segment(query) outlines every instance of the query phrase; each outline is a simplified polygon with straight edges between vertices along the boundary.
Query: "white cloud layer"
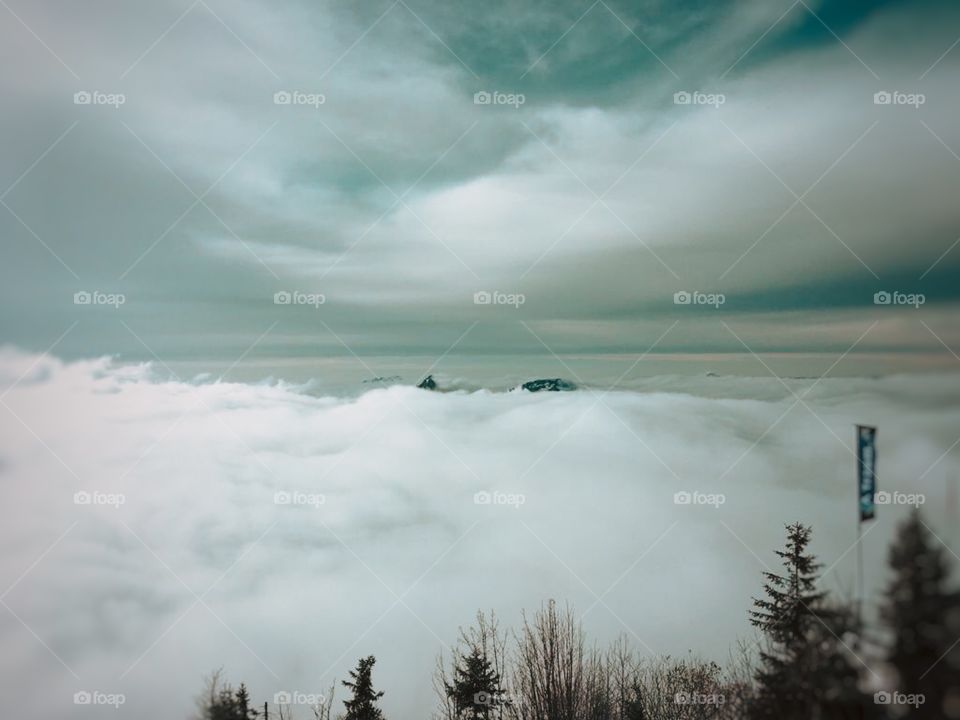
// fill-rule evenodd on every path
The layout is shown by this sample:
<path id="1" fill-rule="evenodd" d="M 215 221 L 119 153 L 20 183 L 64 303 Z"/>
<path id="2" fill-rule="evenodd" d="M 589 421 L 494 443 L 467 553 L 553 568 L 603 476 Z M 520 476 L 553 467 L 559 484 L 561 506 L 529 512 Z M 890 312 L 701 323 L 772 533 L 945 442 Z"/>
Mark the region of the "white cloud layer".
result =
<path id="1" fill-rule="evenodd" d="M 27 719 L 93 716 L 93 709 L 73 706 L 72 694 L 81 689 L 125 693 L 127 714 L 147 719 L 185 716 L 204 673 L 221 665 L 263 700 L 281 689 L 321 692 L 362 655 L 374 653 L 388 717 L 424 717 L 433 703 L 428 679 L 434 656 L 479 607 L 494 608 L 509 622 L 550 596 L 575 603 L 592 635 L 602 640 L 624 631 L 656 653 L 701 652 L 721 660 L 737 637 L 749 636 L 745 612 L 789 520 L 813 523 L 816 550 L 829 568 L 826 586 L 852 592 L 855 527 L 853 423 L 879 425 L 881 487 L 926 494 L 926 518 L 946 542 L 953 542 L 944 491 L 960 470 L 954 445 L 960 421 L 960 386 L 947 375 L 786 381 L 803 406 L 775 379 L 694 378 L 662 382 L 662 390 L 528 394 L 486 392 L 438 394 L 402 387 L 378 389 L 348 400 L 312 396 L 290 386 L 161 382 L 148 366 L 119 366 L 106 359 L 68 363 L 7 349 L 0 356 L 3 404 L 0 408 L 0 516 L 5 538 L 0 626 L 8 714 Z M 904 507 L 883 507 L 869 531 L 866 555 L 871 586 L 881 583 L 886 541 Z M 722 507 L 675 505 L 674 493 L 683 490 L 725 494 Z M 73 504 L 78 491 L 123 494 L 121 507 Z M 522 506 L 474 504 L 481 490 L 525 496 Z M 274 504 L 275 492 L 324 496 L 320 507 Z"/>

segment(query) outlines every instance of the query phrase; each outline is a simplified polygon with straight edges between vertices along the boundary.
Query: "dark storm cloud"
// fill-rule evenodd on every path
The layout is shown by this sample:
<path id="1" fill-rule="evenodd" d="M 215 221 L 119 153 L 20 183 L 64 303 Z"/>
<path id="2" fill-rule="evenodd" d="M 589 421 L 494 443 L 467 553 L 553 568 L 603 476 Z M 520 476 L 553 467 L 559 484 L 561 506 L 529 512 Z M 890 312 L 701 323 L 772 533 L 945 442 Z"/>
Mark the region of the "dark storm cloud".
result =
<path id="1" fill-rule="evenodd" d="M 0 215 L 5 251 L 3 337 L 42 350 L 78 319 L 59 350 L 72 356 L 112 352 L 133 359 L 151 356 L 120 319 L 160 355 L 234 358 L 276 322 L 252 355 L 343 351 L 323 325 L 342 329 L 362 352 L 441 352 L 475 320 L 488 326 L 482 351 L 517 352 L 517 318 L 548 331 L 565 324 L 563 347 L 584 353 L 611 345 L 576 321 L 607 322 L 619 348 L 645 349 L 674 317 L 700 318 L 678 329 L 680 346 L 695 351 L 709 314 L 680 312 L 671 299 L 680 289 L 724 293 L 727 313 L 745 317 L 784 310 L 781 347 L 795 347 L 797 330 L 816 310 L 822 322 L 844 324 L 855 309 L 866 323 L 890 317 L 870 304 L 871 288 L 927 293 L 935 331 L 952 340 L 937 311 L 955 300 L 957 217 L 953 189 L 960 174 L 954 88 L 956 8 L 942 4 L 842 3 L 776 8 L 768 2 L 663 4 L 506 3 L 489 6 L 425 2 L 284 6 L 159 3 L 147 13 L 101 1 L 83 9 L 11 4 L 19 19 L 3 25 L 6 107 L 2 120 L 5 205 Z M 473 305 L 473 293 L 483 290 L 525 294 L 528 302 L 510 316 Z M 77 290 L 123 292 L 128 300 L 116 313 L 73 305 Z M 320 292 L 328 299 L 318 314 L 272 304 L 275 292 Z M 122 106 L 74 105 L 73 94 L 82 90 L 125 94 Z M 875 91 L 924 94 L 921 107 L 874 105 Z M 522 105 L 474 105 L 475 91 L 523 94 Z M 323 104 L 275 105 L 274 92 L 295 90 L 324 97 Z M 675 104 L 675 92 L 722 93 L 722 105 Z"/>

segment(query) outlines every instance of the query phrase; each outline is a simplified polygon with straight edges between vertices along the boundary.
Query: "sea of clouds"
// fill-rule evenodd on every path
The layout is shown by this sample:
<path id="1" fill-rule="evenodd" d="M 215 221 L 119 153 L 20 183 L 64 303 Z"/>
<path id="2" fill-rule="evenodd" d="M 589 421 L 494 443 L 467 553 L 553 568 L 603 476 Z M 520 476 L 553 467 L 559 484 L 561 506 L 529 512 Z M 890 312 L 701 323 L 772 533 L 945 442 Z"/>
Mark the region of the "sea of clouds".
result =
<path id="1" fill-rule="evenodd" d="M 0 521 L 5 545 L 0 564 L 0 638 L 8 715 L 24 718 L 106 717 L 104 706 L 73 704 L 76 692 L 123 694 L 119 717 L 187 717 L 205 674 L 220 666 L 232 681 L 245 680 L 260 703 L 280 691 L 322 693 L 363 655 L 377 655 L 375 675 L 389 717 L 423 717 L 433 705 L 429 676 L 435 659 L 479 607 L 496 610 L 508 624 L 549 597 L 574 605 L 592 636 L 602 642 L 625 632 L 642 652 L 681 654 L 690 650 L 722 661 L 738 638 L 752 638 L 745 614 L 790 520 L 814 525 L 814 548 L 826 564 L 825 586 L 848 596 L 854 592 L 856 522 L 853 424 L 878 425 L 881 488 L 924 497 L 925 519 L 943 541 L 956 547 L 949 485 L 960 478 L 956 444 L 960 430 L 960 382 L 951 374 L 794 380 L 701 377 L 665 382 L 660 390 L 562 393 L 426 392 L 407 386 L 376 388 L 354 398 L 317 397 L 294 385 L 165 380 L 151 365 L 124 366 L 107 359 L 68 362 L 6 348 L 0 354 Z M 871 591 L 883 584 L 885 545 L 907 505 L 885 505 L 865 528 L 867 575 Z"/>

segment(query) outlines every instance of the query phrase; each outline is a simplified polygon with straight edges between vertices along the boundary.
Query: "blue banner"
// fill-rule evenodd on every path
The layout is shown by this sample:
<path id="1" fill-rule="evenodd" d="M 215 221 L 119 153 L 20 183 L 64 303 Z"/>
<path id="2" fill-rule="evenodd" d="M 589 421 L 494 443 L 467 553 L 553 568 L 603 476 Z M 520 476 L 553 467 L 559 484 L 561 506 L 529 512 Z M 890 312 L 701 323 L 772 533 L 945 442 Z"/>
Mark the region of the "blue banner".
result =
<path id="1" fill-rule="evenodd" d="M 875 427 L 857 425 L 857 457 L 859 504 L 860 520 L 869 520 L 875 518 L 875 495 L 877 491 L 876 466 L 876 435 L 877 431 Z"/>

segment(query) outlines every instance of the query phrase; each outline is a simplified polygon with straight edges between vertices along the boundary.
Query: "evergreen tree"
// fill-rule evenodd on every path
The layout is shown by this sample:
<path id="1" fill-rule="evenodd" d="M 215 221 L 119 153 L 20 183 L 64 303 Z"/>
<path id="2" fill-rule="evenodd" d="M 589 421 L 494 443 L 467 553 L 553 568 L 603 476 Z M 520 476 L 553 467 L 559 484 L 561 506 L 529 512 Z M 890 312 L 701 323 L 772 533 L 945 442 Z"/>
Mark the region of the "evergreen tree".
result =
<path id="1" fill-rule="evenodd" d="M 949 570 L 943 549 L 924 524 L 918 510 L 899 526 L 887 560 L 894 575 L 886 590 L 880 617 L 893 635 L 888 660 L 897 673 L 895 691 L 908 695 L 924 695 L 924 703 L 911 711 L 910 717 L 933 718 L 951 717 L 947 710 L 960 706 L 960 683 L 957 653 L 949 653 L 958 633 L 957 617 L 960 607 L 957 594 L 947 587 Z"/>
<path id="2" fill-rule="evenodd" d="M 749 716 L 756 719 L 858 718 L 867 704 L 857 688 L 858 673 L 848 657 L 847 645 L 840 638 L 857 631 L 853 624 L 853 614 L 842 608 L 827 608 L 825 592 L 816 590 L 817 575 L 820 565 L 808 551 L 811 529 L 799 523 L 787 526 L 786 549 L 777 551 L 786 573 L 764 572 L 764 598 L 754 600 L 754 608 L 750 613 L 750 623 L 762 631 L 767 642 L 760 654 L 761 664 L 756 673 L 757 692 L 750 704 Z"/>
<path id="3" fill-rule="evenodd" d="M 202 715 L 205 720 L 254 720 L 259 717 L 259 713 L 252 707 L 248 691 L 244 683 L 235 690 L 229 683 L 221 686 L 212 686 L 209 696 L 204 705 Z"/>
<path id="4" fill-rule="evenodd" d="M 797 523 L 787 526 L 787 540 L 785 549 L 776 551 L 786 569 L 786 575 L 780 575 L 766 570 L 763 574 L 766 580 L 764 587 L 765 599 L 754 599 L 755 610 L 750 611 L 750 623 L 759 629 L 776 645 L 785 650 L 804 641 L 811 626 L 817 622 L 816 613 L 826 594 L 815 589 L 820 565 L 807 551 L 812 529 Z"/>
<path id="5" fill-rule="evenodd" d="M 853 607 L 834 605 L 818 610 L 819 621 L 811 627 L 807 642 L 797 664 L 801 676 L 812 693 L 816 713 L 813 717 L 828 719 L 860 720 L 877 717 L 879 709 L 871 696 L 865 695 L 859 686 L 861 670 L 867 671 L 862 659 L 853 652 L 862 631 Z"/>
<path id="6" fill-rule="evenodd" d="M 207 709 L 207 720 L 239 720 L 234 692 L 229 685 L 220 689 L 213 701 Z"/>
<path id="7" fill-rule="evenodd" d="M 376 705 L 377 700 L 383 696 L 383 692 L 377 692 L 373 690 L 371 674 L 375 659 L 374 655 L 360 660 L 356 670 L 350 670 L 351 681 L 342 681 L 343 685 L 352 690 L 352 698 L 344 701 L 347 712 L 342 720 L 383 720 L 382 712 Z"/>
<path id="8" fill-rule="evenodd" d="M 447 696 L 453 701 L 457 717 L 472 720 L 487 720 L 494 716 L 494 711 L 502 702 L 501 681 L 491 664 L 478 647 L 474 647 L 469 655 L 461 655 L 460 660 L 456 665 L 453 682 L 446 685 Z"/>
<path id="9" fill-rule="evenodd" d="M 254 720 L 259 717 L 259 713 L 252 707 L 248 690 L 242 682 L 237 690 L 222 679 L 222 670 L 216 670 L 206 680 L 206 688 L 202 695 L 197 698 L 198 718 L 202 720 Z"/>
<path id="10" fill-rule="evenodd" d="M 241 699 L 240 690 L 235 690 L 227 684 L 216 689 L 212 692 L 204 712 L 204 720 L 248 720 L 249 715 L 242 710 L 241 702 L 248 702 L 248 698 Z M 242 686 L 244 693 L 246 693 L 246 688 Z"/>
<path id="11" fill-rule="evenodd" d="M 248 691 L 244 683 L 241 683 L 234 696 L 234 700 L 237 720 L 255 720 L 258 716 L 258 712 L 252 707 Z"/>

